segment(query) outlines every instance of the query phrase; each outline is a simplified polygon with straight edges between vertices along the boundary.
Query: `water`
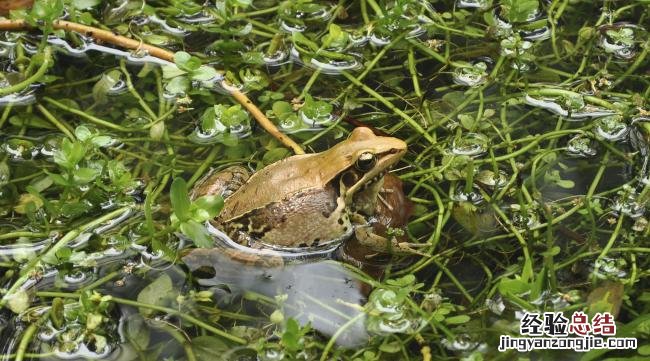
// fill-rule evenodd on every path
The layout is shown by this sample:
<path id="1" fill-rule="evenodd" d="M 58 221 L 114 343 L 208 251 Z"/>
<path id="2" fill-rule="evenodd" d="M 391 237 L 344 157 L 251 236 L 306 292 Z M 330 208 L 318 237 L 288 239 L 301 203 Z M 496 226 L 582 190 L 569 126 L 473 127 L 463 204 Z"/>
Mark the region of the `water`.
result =
<path id="1" fill-rule="evenodd" d="M 126 51 L 81 35 L 44 39 L 55 51 L 55 65 L 27 89 L 0 97 L 0 288 L 13 287 L 11 307 L 0 310 L 0 351 L 15 354 L 28 326 L 39 322 L 26 351 L 47 354 L 43 359 L 190 359 L 189 349 L 197 359 L 255 360 L 384 359 L 488 359 L 495 353 L 498 334 L 516 336 L 523 311 L 566 311 L 619 303 L 615 320 L 621 329 L 645 317 L 642 293 L 625 286 L 647 284 L 648 259 L 642 245 L 648 234 L 648 113 L 645 73 L 648 9 L 639 2 L 537 2 L 538 7 L 507 9 L 507 1 L 447 0 L 432 2 L 370 2 L 339 5 L 320 1 L 278 3 L 276 8 L 241 2 L 152 2 L 120 0 L 82 10 L 66 9 L 68 18 L 88 22 L 89 16 L 116 32 L 191 53 L 219 71 L 217 76 L 202 82 L 181 73 L 186 86 L 172 85 L 160 67 L 174 65 L 140 51 Z M 287 135 L 310 153 L 321 152 L 346 139 L 353 126 L 365 125 L 407 141 L 408 151 L 392 172 L 401 177 L 405 188 L 385 187 L 373 201 L 385 213 L 363 216 L 383 237 L 371 239 L 392 252 L 365 249 L 363 244 L 336 239 L 317 248 L 281 247 L 270 244 L 238 245 L 202 219 L 197 228 L 209 230 L 215 246 L 203 250 L 179 228 L 177 213 L 184 207 L 170 189 L 175 177 L 191 183 L 211 167 L 221 169 L 238 163 L 255 172 L 290 153 L 248 114 L 234 122 L 208 111 L 235 105 L 234 92 L 242 92 Z M 0 87 L 16 84 L 38 68 L 39 32 L 0 34 Z M 353 171 L 357 153 L 343 153 L 339 162 L 329 161 L 309 169 L 296 168 L 290 179 L 269 178 L 253 193 L 278 192 L 277 185 L 309 178 L 308 186 L 329 182 L 338 196 L 346 193 L 345 178 L 322 179 L 323 170 L 340 167 Z M 69 170 L 53 160 L 63 152 L 62 141 L 80 125 L 115 142 L 85 150 Z M 65 185 L 83 168 L 102 169 L 90 183 Z M 578 353 L 547 351 L 528 354 L 530 358 L 578 358 Z M 599 299 L 593 293 L 609 282 L 625 290 Z M 132 96 L 119 66 L 124 59 L 140 100 Z M 122 207 L 131 208 L 88 230 L 83 226 Z M 284 214 L 274 214 L 271 222 L 241 222 L 255 231 L 281 221 Z M 276 101 L 290 104 L 285 117 L 275 115 Z M 327 103 L 320 112 L 304 106 L 308 99 Z M 76 113 L 52 105 L 47 98 L 74 105 Z M 190 204 L 187 221 L 203 214 L 196 204 Z M 67 246 L 35 263 L 64 238 Z M 92 92 L 99 79 L 106 88 L 103 98 Z M 367 204 L 354 204 L 350 211 L 372 213 Z M 389 217 L 403 218 L 399 226 L 379 222 Z M 628 353 L 609 349 L 608 358 L 627 357 Z M 361 149 L 371 153 L 378 144 L 370 142 Z M 349 82 L 355 76 L 365 87 Z M 162 125 L 150 132 L 153 120 Z"/>

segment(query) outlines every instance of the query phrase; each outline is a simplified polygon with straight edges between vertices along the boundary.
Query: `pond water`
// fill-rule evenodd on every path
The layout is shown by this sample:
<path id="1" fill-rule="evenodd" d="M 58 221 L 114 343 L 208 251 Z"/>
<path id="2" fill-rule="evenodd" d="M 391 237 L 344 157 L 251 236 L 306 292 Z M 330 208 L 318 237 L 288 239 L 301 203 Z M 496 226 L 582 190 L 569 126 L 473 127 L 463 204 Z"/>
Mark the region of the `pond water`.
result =
<path id="1" fill-rule="evenodd" d="M 373 360 L 642 359 L 650 353 L 649 273 L 650 231 L 647 220 L 650 191 L 648 165 L 650 130 L 650 6 L 647 0 L 612 1 L 563 0 L 311 1 L 65 1 L 43 0 L 10 16 L 29 25 L 0 21 L 0 360 Z M 345 141 L 354 127 L 370 127 L 375 134 L 403 139 L 409 148 L 385 179 L 379 195 L 355 196 L 355 207 L 377 209 L 367 220 L 382 237 L 396 241 L 385 252 L 364 248 L 360 233 L 325 246 L 249 248 L 236 243 L 211 222 L 220 209 L 219 199 L 189 199 L 188 192 L 210 170 L 239 165 L 253 173 L 293 153 L 256 121 L 264 116 L 308 153 L 324 152 Z M 518 337 L 525 312 L 562 312 L 569 320 L 575 311 L 609 313 L 617 320 L 618 337 L 636 337 L 638 346 L 627 350 L 500 352 L 500 335 Z M 172 59 L 151 51 L 127 49 L 115 39 L 119 34 L 175 53 Z M 75 32 L 49 26 L 54 18 L 96 27 L 95 31 Z M 246 202 L 283 190 L 268 179 Z M 350 181 L 342 170 L 329 185 L 338 197 Z M 296 167 L 290 174 L 305 178 L 315 170 Z M 351 167 L 332 161 L 321 168 Z"/>

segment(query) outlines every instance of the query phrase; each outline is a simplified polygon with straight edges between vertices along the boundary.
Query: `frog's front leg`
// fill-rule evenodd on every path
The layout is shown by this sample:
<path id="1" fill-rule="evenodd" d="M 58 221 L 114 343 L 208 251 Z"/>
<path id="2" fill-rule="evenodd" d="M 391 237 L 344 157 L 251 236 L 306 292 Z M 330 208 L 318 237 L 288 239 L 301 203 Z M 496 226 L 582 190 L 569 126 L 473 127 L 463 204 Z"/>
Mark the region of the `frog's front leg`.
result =
<path id="1" fill-rule="evenodd" d="M 421 247 L 426 247 L 426 244 L 421 244 L 405 242 L 399 242 L 395 236 L 385 237 L 374 232 L 372 225 L 368 224 L 365 222 L 357 222 L 362 220 L 362 217 L 354 214 L 351 218 L 355 221 L 356 225 L 355 230 L 355 237 L 360 244 L 376 252 L 384 253 L 403 254 L 415 254 L 426 257 L 430 257 L 430 255 L 418 251 L 413 248 Z"/>

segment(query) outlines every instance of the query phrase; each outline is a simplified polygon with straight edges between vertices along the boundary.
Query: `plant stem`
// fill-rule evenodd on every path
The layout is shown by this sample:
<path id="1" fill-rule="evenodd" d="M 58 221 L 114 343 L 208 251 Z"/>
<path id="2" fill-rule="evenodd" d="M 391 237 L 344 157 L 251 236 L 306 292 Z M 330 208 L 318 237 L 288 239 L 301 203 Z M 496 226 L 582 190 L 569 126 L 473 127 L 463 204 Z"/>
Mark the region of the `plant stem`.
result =
<path id="1" fill-rule="evenodd" d="M 38 69 L 33 75 L 19 83 L 15 84 L 11 86 L 0 88 L 0 96 L 2 96 L 18 92 L 26 88 L 30 85 L 38 81 L 44 76 L 52 62 L 52 53 L 50 47 L 46 47 L 43 52 L 43 62 Z M 0 29 L 2 22 L 0 19 Z"/>
<path id="2" fill-rule="evenodd" d="M 407 124 L 419 134 L 432 144 L 435 144 L 435 141 L 428 132 L 423 129 L 420 124 L 378 93 L 363 83 L 347 72 L 343 71 L 341 74 L 343 75 L 354 84 L 359 87 L 382 103 L 392 111 L 398 115 L 405 120 Z"/>
<path id="3" fill-rule="evenodd" d="M 39 111 L 58 129 L 63 133 L 70 139 L 72 140 L 76 139 L 70 126 L 66 124 L 62 121 L 60 121 L 55 117 L 44 107 L 40 104 L 35 105 Z"/>
<path id="4" fill-rule="evenodd" d="M 125 206 L 104 215 L 78 227 L 70 231 L 54 244 L 46 251 L 35 257 L 26 265 L 22 268 L 20 277 L 14 282 L 0 301 L 0 309 L 2 309 L 6 304 L 11 296 L 27 282 L 36 266 L 46 258 L 56 258 L 56 253 L 82 233 L 91 229 L 103 223 L 111 220 L 125 213 L 133 210 L 134 206 Z"/>

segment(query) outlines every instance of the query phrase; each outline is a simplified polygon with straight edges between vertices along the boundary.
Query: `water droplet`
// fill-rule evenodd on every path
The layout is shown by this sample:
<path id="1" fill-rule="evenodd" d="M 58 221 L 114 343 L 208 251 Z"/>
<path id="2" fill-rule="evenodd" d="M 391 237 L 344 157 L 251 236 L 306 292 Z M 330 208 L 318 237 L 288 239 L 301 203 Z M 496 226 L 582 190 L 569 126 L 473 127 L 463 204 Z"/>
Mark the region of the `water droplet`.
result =
<path id="1" fill-rule="evenodd" d="M 453 140 L 452 146 L 451 153 L 458 155 L 464 155 L 469 156 L 474 158 L 483 155 L 487 151 L 488 145 L 488 139 L 485 135 L 478 133 L 466 133 L 457 138 Z"/>

